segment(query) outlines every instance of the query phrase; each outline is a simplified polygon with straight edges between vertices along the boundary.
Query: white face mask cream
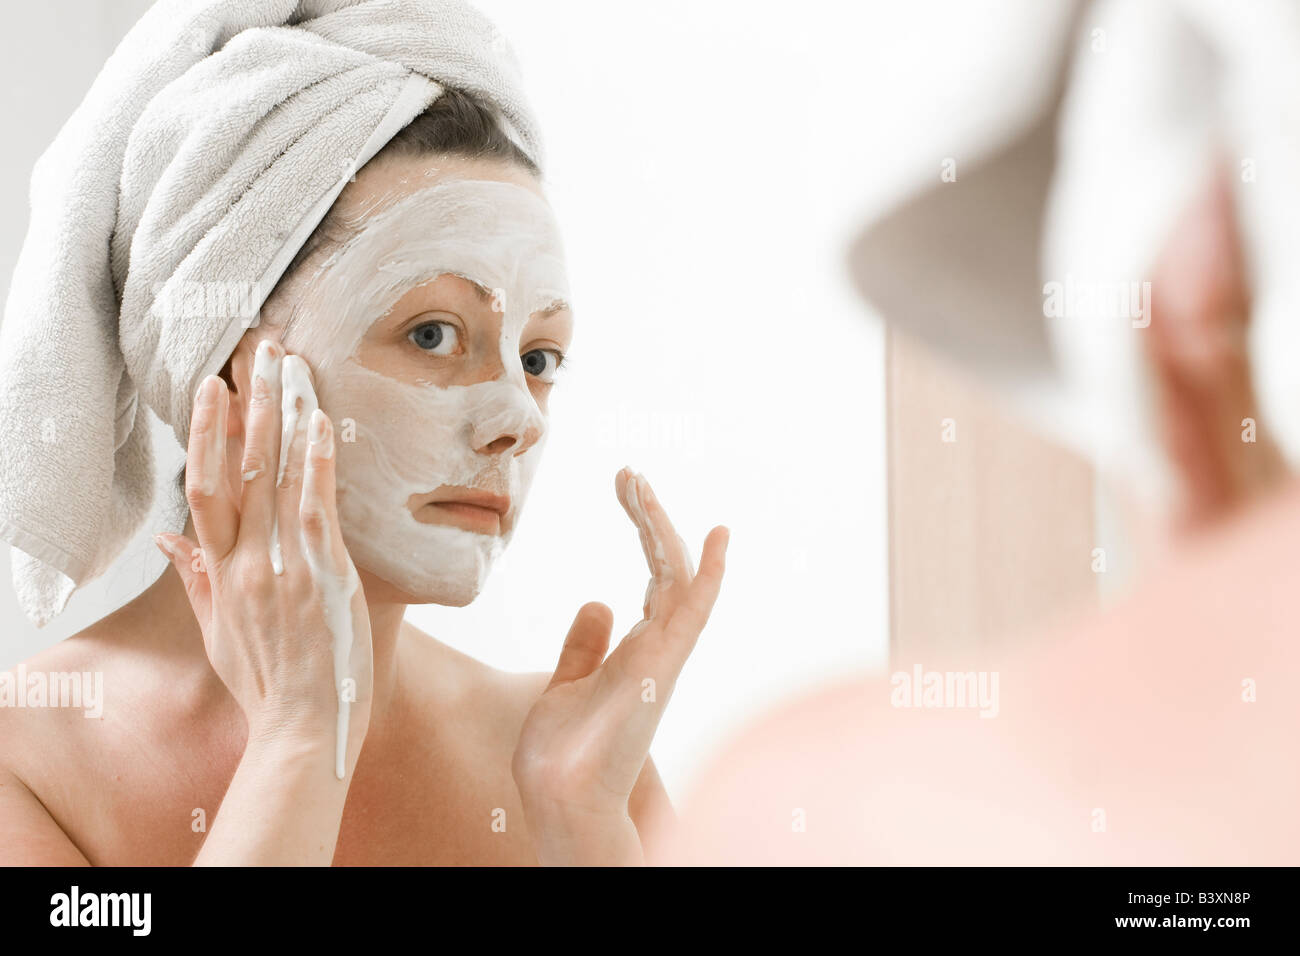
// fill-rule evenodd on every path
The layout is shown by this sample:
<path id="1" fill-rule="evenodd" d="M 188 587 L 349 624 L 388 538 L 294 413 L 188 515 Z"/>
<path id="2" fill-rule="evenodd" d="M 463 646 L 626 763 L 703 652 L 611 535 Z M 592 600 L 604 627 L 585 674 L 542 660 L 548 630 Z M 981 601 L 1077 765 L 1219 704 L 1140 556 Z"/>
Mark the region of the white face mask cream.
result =
<path id="1" fill-rule="evenodd" d="M 549 206 L 527 188 L 499 181 L 453 179 L 415 191 L 385 206 L 323 263 L 304 289 L 286 325 L 283 343 L 287 351 L 304 356 L 314 369 L 318 399 L 343 435 L 336 447 L 340 521 L 345 542 L 356 564 L 421 602 L 464 605 L 479 593 L 491 564 L 511 535 L 543 445 L 546 419 L 533 396 L 520 357 L 521 337 L 530 316 L 568 298 L 559 233 Z M 443 275 L 460 276 L 491 292 L 500 323 L 496 377 L 451 386 L 398 380 L 360 363 L 359 350 L 363 336 L 405 294 Z M 497 535 L 419 520 L 411 502 L 448 486 L 510 497 Z"/>

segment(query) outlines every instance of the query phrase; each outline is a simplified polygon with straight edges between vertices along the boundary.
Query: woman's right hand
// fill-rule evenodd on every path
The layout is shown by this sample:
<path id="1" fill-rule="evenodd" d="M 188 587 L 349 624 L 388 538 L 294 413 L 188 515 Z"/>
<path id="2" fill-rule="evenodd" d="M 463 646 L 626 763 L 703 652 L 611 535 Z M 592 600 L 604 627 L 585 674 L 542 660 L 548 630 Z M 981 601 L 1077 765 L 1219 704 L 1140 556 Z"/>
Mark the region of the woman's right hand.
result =
<path id="1" fill-rule="evenodd" d="M 333 425 L 322 411 L 300 416 L 279 482 L 282 433 L 281 345 L 265 339 L 259 346 L 248 409 L 242 458 L 237 475 L 228 468 L 227 428 L 231 395 L 222 379 L 211 375 L 201 384 L 191 423 L 185 486 L 198 541 L 169 533 L 156 539 L 183 580 L 211 664 L 241 707 L 248 722 L 249 742 L 286 740 L 323 745 L 338 756 L 340 777 L 351 772 L 368 728 L 373 683 L 370 622 L 362 589 L 342 538 L 336 509 Z M 277 536 L 284 573 L 275 573 L 271 552 Z"/>

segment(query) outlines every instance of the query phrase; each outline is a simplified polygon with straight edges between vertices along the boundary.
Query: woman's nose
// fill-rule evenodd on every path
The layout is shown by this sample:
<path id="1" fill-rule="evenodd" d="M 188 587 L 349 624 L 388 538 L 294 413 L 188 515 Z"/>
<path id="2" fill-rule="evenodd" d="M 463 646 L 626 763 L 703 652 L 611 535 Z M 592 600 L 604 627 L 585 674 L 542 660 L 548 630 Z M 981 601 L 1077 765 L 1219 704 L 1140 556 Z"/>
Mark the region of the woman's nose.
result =
<path id="1" fill-rule="evenodd" d="M 512 436 L 501 436 L 481 449 L 477 449 L 481 454 L 492 455 L 498 455 L 503 454 L 513 448 L 517 443 L 517 439 Z"/>
<path id="2" fill-rule="evenodd" d="M 498 393 L 497 400 L 484 416 L 475 422 L 472 429 L 471 443 L 474 451 L 480 454 L 493 456 L 522 454 L 538 442 L 543 434 L 545 422 L 531 397 L 522 393 L 516 388 L 511 387 L 508 393 Z"/>
<path id="3" fill-rule="evenodd" d="M 541 428 L 530 424 L 524 427 L 509 429 L 484 444 L 480 445 L 476 442 L 474 450 L 480 454 L 487 455 L 503 455 L 509 453 L 516 455 L 522 454 L 535 444 L 541 438 Z"/>

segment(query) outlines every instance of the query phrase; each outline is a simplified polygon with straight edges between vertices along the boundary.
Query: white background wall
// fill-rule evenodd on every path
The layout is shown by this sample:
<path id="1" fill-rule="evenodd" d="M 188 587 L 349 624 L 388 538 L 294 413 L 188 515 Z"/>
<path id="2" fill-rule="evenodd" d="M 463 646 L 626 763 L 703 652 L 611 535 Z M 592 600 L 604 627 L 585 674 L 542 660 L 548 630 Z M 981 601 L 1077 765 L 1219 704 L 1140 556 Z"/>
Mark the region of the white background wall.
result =
<path id="1" fill-rule="evenodd" d="M 516 539 L 479 601 L 469 609 L 413 608 L 412 619 L 440 639 L 504 669 L 549 670 L 575 609 L 589 599 L 612 605 L 619 635 L 637 620 L 647 578 L 640 547 L 613 494 L 613 473 L 626 463 L 646 473 L 693 549 L 715 522 L 733 530 L 727 579 L 715 615 L 681 681 L 656 742 L 655 757 L 674 792 L 728 731 L 785 695 L 853 669 L 884 666 L 886 600 L 882 345 L 879 327 L 847 286 L 843 249 L 865 212 L 907 184 L 937 175 L 951 131 L 967 120 L 965 70 L 989 32 L 1005 29 L 1004 5 L 910 4 L 667 2 L 646 5 L 496 0 L 481 3 L 517 48 L 549 148 L 549 192 L 565 227 L 579 322 L 571 366 L 555 390 L 549 448 Z M 26 222 L 26 182 L 32 163 L 81 96 L 113 45 L 146 4 L 137 0 L 59 1 L 14 7 L 0 44 L 7 147 L 0 159 L 0 266 L 6 285 Z M 66 617 L 39 633 L 23 620 L 8 588 L 0 588 L 0 666 L 9 666 L 88 624 L 153 581 L 163 563 L 143 534 L 117 569 L 75 599 Z"/>

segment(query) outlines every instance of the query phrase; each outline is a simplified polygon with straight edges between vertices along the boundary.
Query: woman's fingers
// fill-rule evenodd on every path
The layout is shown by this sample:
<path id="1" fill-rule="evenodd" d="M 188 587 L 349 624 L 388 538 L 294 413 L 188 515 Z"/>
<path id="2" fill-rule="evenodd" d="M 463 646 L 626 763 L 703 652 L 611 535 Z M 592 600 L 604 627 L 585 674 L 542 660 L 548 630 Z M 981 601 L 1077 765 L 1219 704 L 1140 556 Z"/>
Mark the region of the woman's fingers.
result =
<path id="1" fill-rule="evenodd" d="M 216 376 L 208 376 L 202 383 L 197 394 L 191 423 L 186 464 L 186 494 L 198 536 L 211 560 L 220 561 L 232 550 L 237 539 L 239 524 L 239 514 L 227 479 L 226 456 L 226 440 L 229 394 L 224 382 Z"/>
<path id="2" fill-rule="evenodd" d="M 304 546 L 312 563 L 340 575 L 345 573 L 347 558 L 337 519 L 336 502 L 335 447 L 332 421 L 317 407 L 312 411 L 307 424 L 307 446 L 298 515 L 298 521 Z"/>
<path id="3" fill-rule="evenodd" d="M 183 535 L 168 533 L 155 534 L 155 542 L 181 578 L 197 619 L 204 625 L 208 620 L 211 608 L 211 591 L 203 549 Z"/>
<path id="4" fill-rule="evenodd" d="M 591 602 L 580 608 L 566 637 L 557 666 L 546 689 L 549 690 L 556 685 L 580 679 L 589 675 L 602 663 L 609 646 L 613 622 L 613 614 L 609 607 L 598 602 Z"/>
<path id="5" fill-rule="evenodd" d="M 283 349 L 272 340 L 263 340 L 257 347 L 250 384 L 251 393 L 243 456 L 240 469 L 243 487 L 240 508 L 240 540 L 247 539 L 259 547 L 268 547 L 273 530 L 281 437 L 281 365 L 284 355 Z"/>
<path id="6" fill-rule="evenodd" d="M 721 526 L 714 528 L 706 538 L 699 569 L 685 595 L 675 608 L 665 628 L 664 646 L 671 656 L 678 671 L 683 667 L 708 620 L 720 591 L 725 568 L 725 556 L 729 541 L 729 529 Z"/>
<path id="7" fill-rule="evenodd" d="M 671 614 L 671 606 L 686 590 L 694 574 L 689 555 L 681 539 L 645 478 L 625 468 L 616 477 L 616 492 L 625 510 L 638 529 L 643 549 L 651 574 L 651 580 L 646 596 L 645 619 L 650 620 L 666 612 Z"/>
<path id="8" fill-rule="evenodd" d="M 281 366 L 281 434 L 276 492 L 277 502 L 277 541 L 284 562 L 300 560 L 301 544 L 298 532 L 308 445 L 308 430 L 311 419 L 318 406 L 310 370 L 306 362 L 300 356 L 285 354 Z"/>

